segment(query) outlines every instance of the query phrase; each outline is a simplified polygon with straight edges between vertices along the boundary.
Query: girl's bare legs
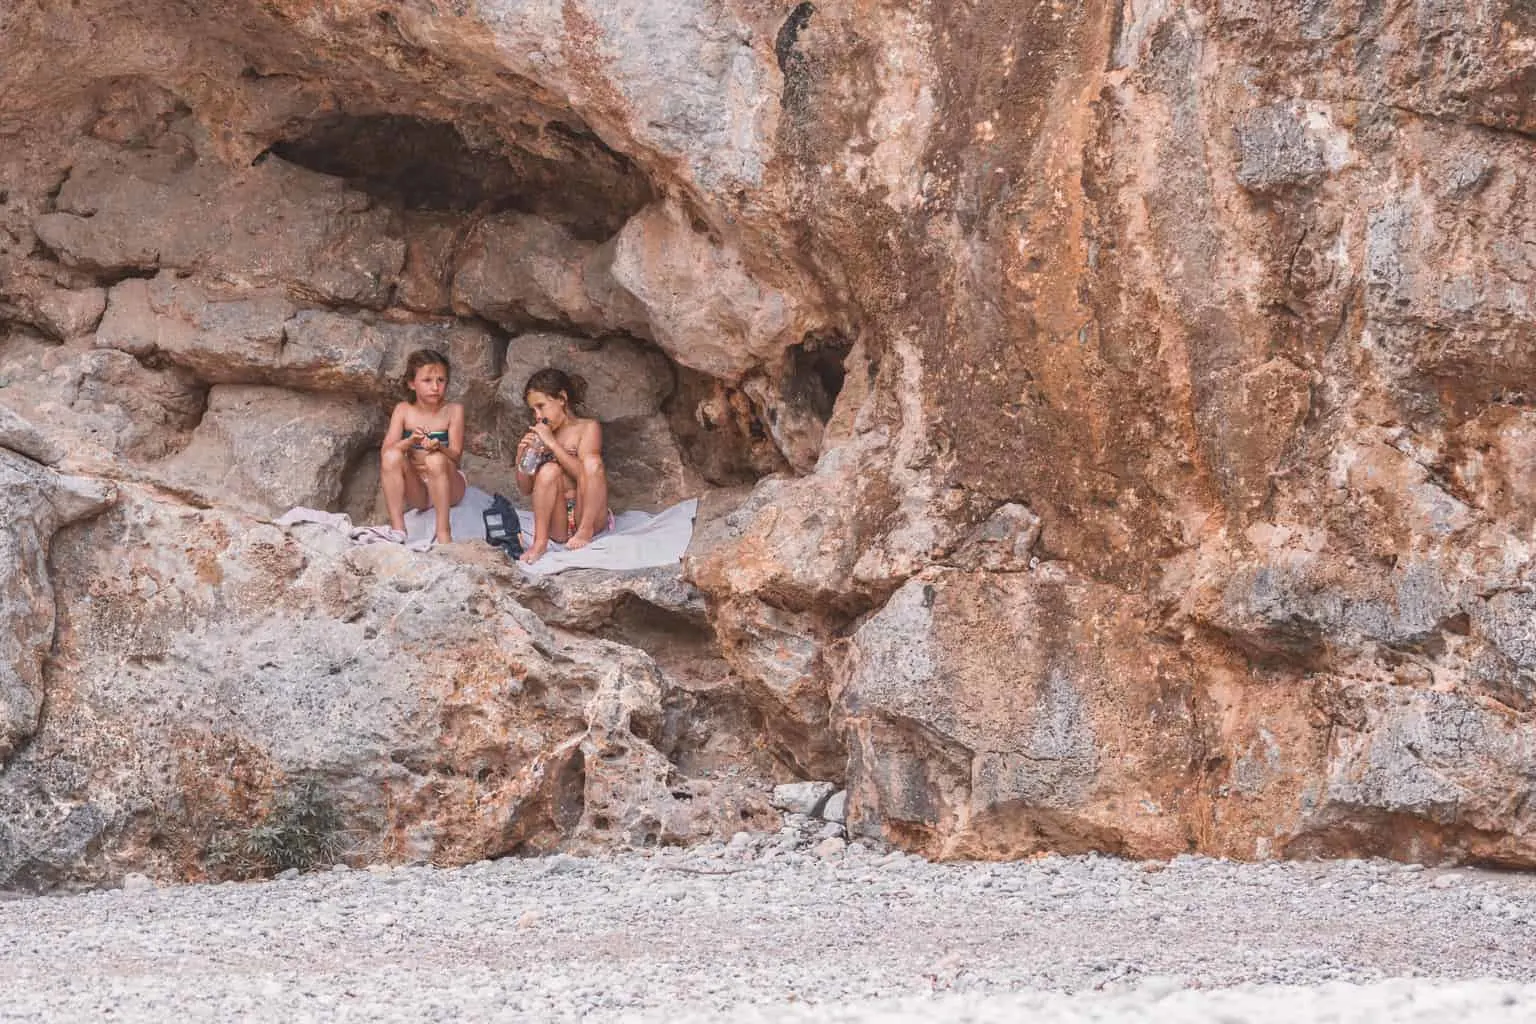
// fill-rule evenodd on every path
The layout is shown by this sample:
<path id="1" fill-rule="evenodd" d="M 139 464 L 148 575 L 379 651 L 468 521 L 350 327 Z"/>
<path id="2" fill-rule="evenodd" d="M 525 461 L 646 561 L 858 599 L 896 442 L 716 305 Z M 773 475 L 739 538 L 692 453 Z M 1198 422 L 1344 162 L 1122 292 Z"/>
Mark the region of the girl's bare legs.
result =
<path id="1" fill-rule="evenodd" d="M 534 540 L 522 557 L 522 561 L 531 564 L 544 554 L 550 541 L 564 541 L 567 529 L 563 506 L 564 488 L 564 472 L 557 463 L 550 462 L 539 467 L 535 474 L 532 492 L 532 506 L 535 522 Z"/>
<path id="2" fill-rule="evenodd" d="M 450 516 L 453 505 L 464 496 L 464 484 L 452 462 L 447 456 L 437 452 L 427 453 L 425 464 L 427 477 L 426 490 L 431 505 L 435 513 L 435 543 L 446 544 L 452 542 Z"/>
<path id="3" fill-rule="evenodd" d="M 583 459 L 583 471 L 578 481 L 577 494 L 577 530 L 566 543 L 572 549 L 585 547 L 605 525 L 608 508 L 608 491 L 604 464 L 600 455 L 589 455 Z"/>
<path id="4" fill-rule="evenodd" d="M 404 515 L 406 509 L 409 467 L 407 458 L 401 450 L 389 449 L 382 452 L 381 459 L 381 485 L 385 499 L 391 527 L 403 533 L 405 532 Z"/>

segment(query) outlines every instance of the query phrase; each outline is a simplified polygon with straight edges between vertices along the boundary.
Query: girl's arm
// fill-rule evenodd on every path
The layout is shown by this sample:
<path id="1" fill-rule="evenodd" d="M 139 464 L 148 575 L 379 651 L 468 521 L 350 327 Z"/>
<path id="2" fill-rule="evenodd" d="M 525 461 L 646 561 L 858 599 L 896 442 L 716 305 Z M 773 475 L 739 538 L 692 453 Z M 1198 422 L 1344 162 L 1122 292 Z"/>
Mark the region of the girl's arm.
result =
<path id="1" fill-rule="evenodd" d="M 391 418 L 381 445 L 381 451 L 398 450 L 403 450 L 411 445 L 412 439 L 408 436 L 404 436 L 404 419 L 405 403 L 397 403 L 392 413 Z"/>
<path id="2" fill-rule="evenodd" d="M 526 447 L 537 440 L 536 434 L 530 429 L 519 442 L 514 457 L 516 468 L 515 475 L 516 483 L 520 492 L 524 495 L 530 494 L 533 488 L 534 475 L 523 472 L 521 465 L 522 458 Z"/>
<path id="3" fill-rule="evenodd" d="M 602 457 L 602 429 L 600 423 L 594 419 L 587 426 L 578 445 L 577 462 L 584 466 L 588 457 Z"/>
<path id="4" fill-rule="evenodd" d="M 447 447 L 440 447 L 436 450 L 442 451 L 452 462 L 457 467 L 460 463 L 464 447 L 464 434 L 465 426 L 463 404 L 454 403 L 449 407 L 450 421 L 448 430 L 449 434 L 449 443 Z"/>

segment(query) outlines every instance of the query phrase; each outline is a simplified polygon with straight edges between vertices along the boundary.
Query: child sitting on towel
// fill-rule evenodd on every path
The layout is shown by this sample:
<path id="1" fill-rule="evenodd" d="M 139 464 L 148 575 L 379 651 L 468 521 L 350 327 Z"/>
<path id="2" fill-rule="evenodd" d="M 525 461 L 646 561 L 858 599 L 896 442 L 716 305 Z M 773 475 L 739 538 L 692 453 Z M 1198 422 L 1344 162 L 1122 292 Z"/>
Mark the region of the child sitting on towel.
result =
<path id="1" fill-rule="evenodd" d="M 381 447 L 381 481 L 392 529 L 399 532 L 402 543 L 406 535 L 404 517 L 406 509 L 435 509 L 435 542 L 441 544 L 452 543 L 450 509 L 463 499 L 468 483 L 459 467 L 464 445 L 464 412 L 462 404 L 445 401 L 450 372 L 449 360 L 441 353 L 427 348 L 413 352 L 408 358 L 402 383 L 409 398 L 396 404 Z"/>
<path id="2" fill-rule="evenodd" d="M 543 556 L 552 540 L 573 549 L 587 546 L 599 532 L 614 525 L 607 503 L 608 491 L 602 454 L 602 430 L 597 420 L 578 416 L 574 410 L 582 404 L 586 381 L 550 367 L 534 373 L 524 386 L 524 399 L 534 416 L 534 425 L 520 441 L 517 450 L 517 484 L 524 496 L 531 493 L 536 532 L 522 559 L 531 564 Z"/>

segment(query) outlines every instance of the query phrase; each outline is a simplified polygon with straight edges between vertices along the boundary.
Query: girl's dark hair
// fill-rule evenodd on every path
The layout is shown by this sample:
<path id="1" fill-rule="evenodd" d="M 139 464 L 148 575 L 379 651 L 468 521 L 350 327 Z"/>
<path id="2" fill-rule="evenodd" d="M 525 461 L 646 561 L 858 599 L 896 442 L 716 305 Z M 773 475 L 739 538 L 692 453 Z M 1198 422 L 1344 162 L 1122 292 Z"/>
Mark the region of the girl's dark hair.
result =
<path id="1" fill-rule="evenodd" d="M 408 356 L 401 383 L 403 389 L 410 401 L 414 402 L 416 398 L 412 383 L 417 372 L 424 366 L 440 365 L 444 368 L 445 374 L 451 378 L 451 366 L 447 356 L 435 349 L 420 349 L 413 352 Z"/>
<path id="2" fill-rule="evenodd" d="M 584 402 L 587 386 L 586 381 L 578 375 L 570 374 L 558 369 L 550 367 L 538 371 L 531 375 L 524 387 L 523 398 L 526 404 L 529 393 L 535 391 L 554 397 L 564 394 L 572 407 L 580 407 Z"/>

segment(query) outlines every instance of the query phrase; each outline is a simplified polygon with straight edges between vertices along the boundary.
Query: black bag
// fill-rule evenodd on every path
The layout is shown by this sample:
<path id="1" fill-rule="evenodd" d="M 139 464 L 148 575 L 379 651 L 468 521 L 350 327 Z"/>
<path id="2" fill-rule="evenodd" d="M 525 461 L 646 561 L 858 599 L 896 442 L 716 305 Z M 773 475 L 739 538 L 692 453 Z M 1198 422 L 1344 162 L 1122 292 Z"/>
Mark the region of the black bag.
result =
<path id="1" fill-rule="evenodd" d="M 487 543 L 502 549 L 509 559 L 514 560 L 520 558 L 524 551 L 520 535 L 520 521 L 516 510 L 505 496 L 498 493 L 493 496 L 492 504 L 483 512 Z"/>

